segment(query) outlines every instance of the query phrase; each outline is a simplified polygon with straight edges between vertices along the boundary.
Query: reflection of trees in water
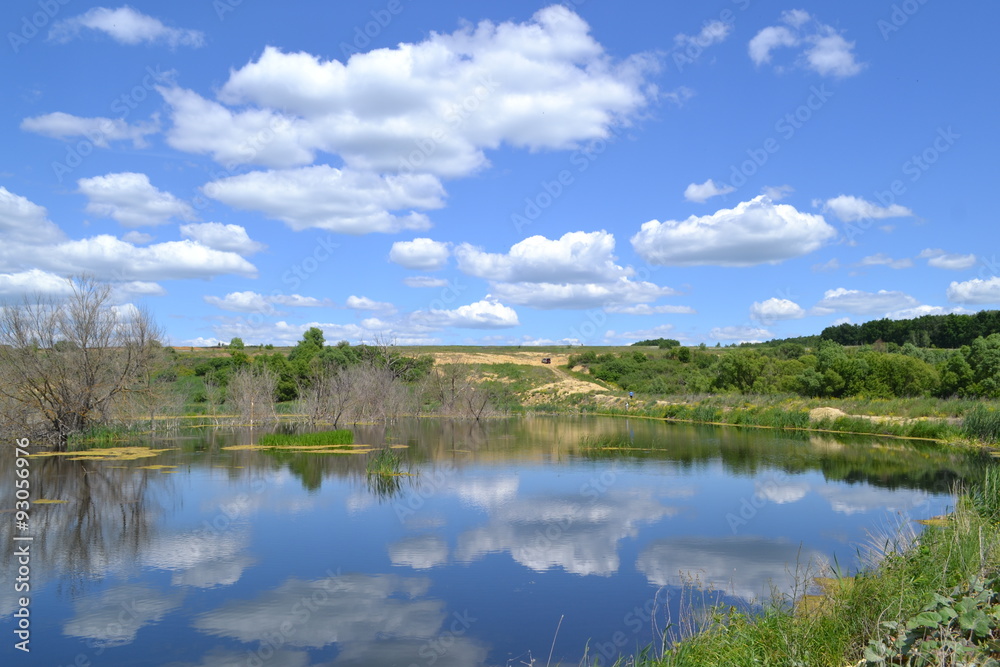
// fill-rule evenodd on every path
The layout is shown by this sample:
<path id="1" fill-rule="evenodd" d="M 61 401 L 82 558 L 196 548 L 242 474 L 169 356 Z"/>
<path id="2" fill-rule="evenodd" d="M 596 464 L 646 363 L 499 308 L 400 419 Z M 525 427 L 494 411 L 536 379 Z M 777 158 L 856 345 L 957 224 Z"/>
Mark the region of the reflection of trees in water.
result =
<path id="1" fill-rule="evenodd" d="M 60 499 L 67 503 L 48 505 L 31 504 L 30 529 L 24 533 L 34 536 L 31 546 L 31 580 L 33 591 L 57 575 L 75 593 L 86 587 L 88 581 L 99 579 L 110 570 L 129 566 L 134 563 L 155 532 L 160 507 L 152 504 L 149 496 L 169 484 L 169 478 L 156 471 L 114 468 L 114 462 L 71 461 L 61 457 L 30 458 L 31 499 Z M 0 566 L 0 584 L 6 588 L 15 576 L 16 562 L 12 557 L 14 520 L 0 522 L 0 533 L 7 555 Z M 4 475 L 0 480 L 0 497 L 14 501 L 14 475 Z M 0 604 L 0 614 L 7 612 Z M 3 468 L 13 469 L 9 462 Z"/>

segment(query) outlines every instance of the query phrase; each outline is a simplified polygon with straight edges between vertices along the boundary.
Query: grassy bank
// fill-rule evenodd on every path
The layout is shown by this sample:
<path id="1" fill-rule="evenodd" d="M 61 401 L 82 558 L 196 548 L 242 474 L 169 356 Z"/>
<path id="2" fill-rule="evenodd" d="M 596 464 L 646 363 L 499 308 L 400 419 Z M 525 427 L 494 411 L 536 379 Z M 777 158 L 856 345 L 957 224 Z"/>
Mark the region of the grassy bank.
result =
<path id="1" fill-rule="evenodd" d="M 673 645 L 661 655 L 620 660 L 617 664 L 639 667 L 781 665 L 806 665 L 813 667 L 855 665 L 1000 665 L 1000 489 L 1000 468 L 987 471 L 983 482 L 961 496 L 956 509 L 946 520 L 933 522 L 918 537 L 905 526 L 898 534 L 873 541 L 862 550 L 869 567 L 854 577 L 826 580 L 824 595 L 787 597 L 771 601 L 760 613 L 722 606 L 704 610 L 688 610 L 701 621 L 697 630 L 673 632 Z"/>

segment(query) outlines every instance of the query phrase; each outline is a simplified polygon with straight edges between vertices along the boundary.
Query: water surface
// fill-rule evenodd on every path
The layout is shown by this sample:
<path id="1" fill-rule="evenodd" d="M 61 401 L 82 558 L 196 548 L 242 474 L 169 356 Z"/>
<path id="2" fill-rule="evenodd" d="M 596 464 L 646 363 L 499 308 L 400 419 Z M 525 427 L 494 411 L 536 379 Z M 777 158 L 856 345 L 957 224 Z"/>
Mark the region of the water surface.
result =
<path id="1" fill-rule="evenodd" d="M 7 554 L 0 575 L 1 653 L 37 665 L 306 666 L 327 665 L 518 665 L 535 660 L 577 664 L 589 643 L 591 656 L 632 652 L 656 639 L 668 619 L 677 620 L 685 583 L 739 605 L 759 602 L 775 591 L 790 595 L 808 574 L 829 574 L 829 563 L 850 571 L 868 533 L 947 511 L 954 483 L 981 474 L 984 463 L 975 457 L 937 447 L 890 440 L 847 441 L 765 431 L 686 426 L 647 420 L 584 418 L 526 418 L 482 425 L 424 420 L 357 430 L 355 442 L 398 444 L 410 476 L 376 483 L 365 477 L 363 455 L 316 455 L 224 450 L 225 446 L 254 442 L 259 432 L 204 430 L 147 443 L 172 448 L 156 458 L 116 463 L 32 458 L 32 496 L 69 501 L 32 507 L 31 655 L 13 651 L 13 514 L 0 514 L 0 534 Z M 10 459 L 3 460 L 0 509 L 11 509 L 14 496 Z M 173 473 L 143 467 L 151 463 L 177 466 Z"/>

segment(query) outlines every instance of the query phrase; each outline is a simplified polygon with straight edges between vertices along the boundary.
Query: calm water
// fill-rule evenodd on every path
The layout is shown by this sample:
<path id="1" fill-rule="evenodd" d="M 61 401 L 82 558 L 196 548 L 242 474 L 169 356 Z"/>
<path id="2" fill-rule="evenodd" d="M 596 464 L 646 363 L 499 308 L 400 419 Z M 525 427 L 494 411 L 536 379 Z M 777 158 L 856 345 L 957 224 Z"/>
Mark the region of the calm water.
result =
<path id="1" fill-rule="evenodd" d="M 934 447 L 915 447 L 895 441 L 848 441 L 747 430 L 679 426 L 650 421 L 568 418 L 530 418 L 481 426 L 423 421 L 401 424 L 389 430 L 357 429 L 355 442 L 406 444 L 400 451 L 413 475 L 397 484 L 369 484 L 364 474 L 364 456 L 281 454 L 221 449 L 253 441 L 253 433 L 209 431 L 154 443 L 172 449 L 155 458 L 117 463 L 32 459 L 33 498 L 67 499 L 68 503 L 32 507 L 31 655 L 14 650 L 13 480 L 11 461 L 4 455 L 0 486 L 0 530 L 6 553 L 0 575 L 0 653 L 4 664 L 59 665 L 284 666 L 347 665 L 455 666 L 545 664 L 554 641 L 553 662 L 578 663 L 589 641 L 592 655 L 611 655 L 646 645 L 677 609 L 683 582 L 694 580 L 740 605 L 760 600 L 772 589 L 791 591 L 795 574 L 835 561 L 845 570 L 856 565 L 856 548 L 869 531 L 946 511 L 953 482 L 982 473 L 983 462 Z M 631 449 L 588 449 L 595 436 L 616 436 Z M 175 474 L 140 468 L 150 463 L 176 465 Z"/>

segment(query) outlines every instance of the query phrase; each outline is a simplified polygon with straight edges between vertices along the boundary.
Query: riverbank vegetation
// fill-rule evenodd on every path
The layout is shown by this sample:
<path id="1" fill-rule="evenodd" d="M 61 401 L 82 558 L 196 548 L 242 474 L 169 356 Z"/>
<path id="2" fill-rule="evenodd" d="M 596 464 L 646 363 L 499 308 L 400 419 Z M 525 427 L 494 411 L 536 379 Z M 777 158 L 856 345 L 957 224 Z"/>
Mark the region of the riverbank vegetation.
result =
<path id="1" fill-rule="evenodd" d="M 851 577 L 835 571 L 822 578 L 804 582 L 797 591 L 756 606 L 710 605 L 706 610 L 689 605 L 685 616 L 667 631 L 663 645 L 647 649 L 642 656 L 619 660 L 617 664 L 637 667 L 787 665 L 879 667 L 889 665 L 1000 665 L 1000 468 L 986 470 L 983 480 L 962 491 L 953 513 L 931 522 L 919 534 L 907 524 L 894 533 L 872 538 L 861 553 L 867 566 Z"/>

